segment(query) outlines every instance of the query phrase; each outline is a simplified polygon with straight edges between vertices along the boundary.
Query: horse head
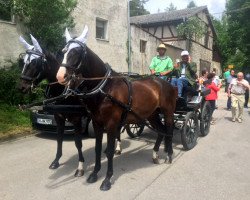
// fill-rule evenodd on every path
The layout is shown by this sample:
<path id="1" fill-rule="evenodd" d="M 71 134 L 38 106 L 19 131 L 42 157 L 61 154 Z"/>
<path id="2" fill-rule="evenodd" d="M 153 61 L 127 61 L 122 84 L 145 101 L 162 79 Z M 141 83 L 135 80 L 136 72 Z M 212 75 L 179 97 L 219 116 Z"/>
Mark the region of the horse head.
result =
<path id="1" fill-rule="evenodd" d="M 53 70 L 49 69 L 45 69 L 48 65 L 48 59 L 50 62 L 52 66 L 57 65 L 54 67 L 57 67 L 56 71 L 57 71 L 59 67 L 59 64 L 54 56 L 53 56 L 48 52 L 44 52 L 41 47 L 37 40 L 31 35 L 32 45 L 31 45 L 27 42 L 20 36 L 19 40 L 22 43 L 26 50 L 26 52 L 23 57 L 22 61 L 19 62 L 19 65 L 22 64 L 21 82 L 20 83 L 19 89 L 24 93 L 30 92 L 33 88 L 37 86 L 42 80 L 47 79 L 48 79 L 49 74 L 50 73 L 53 78 Z M 54 80 L 56 80 L 56 73 L 55 71 L 54 76 Z M 47 71 L 49 70 L 49 73 Z"/>

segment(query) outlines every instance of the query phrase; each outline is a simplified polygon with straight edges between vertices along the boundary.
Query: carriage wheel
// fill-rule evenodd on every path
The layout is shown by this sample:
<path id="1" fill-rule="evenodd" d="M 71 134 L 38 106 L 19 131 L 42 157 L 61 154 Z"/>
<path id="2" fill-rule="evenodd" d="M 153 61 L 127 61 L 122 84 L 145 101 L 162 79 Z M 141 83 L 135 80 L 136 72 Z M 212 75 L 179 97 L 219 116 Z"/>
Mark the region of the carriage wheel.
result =
<path id="1" fill-rule="evenodd" d="M 128 135 L 132 138 L 133 138 L 137 137 L 141 135 L 144 129 L 144 125 L 140 124 L 128 124 L 124 126 L 126 127 L 125 128 L 126 130 Z"/>
<path id="2" fill-rule="evenodd" d="M 205 136 L 208 135 L 208 134 L 210 130 L 210 123 L 211 119 L 210 115 L 211 111 L 211 107 L 209 103 L 209 102 L 206 101 L 203 106 L 201 111 L 200 128 L 200 134 L 201 136 Z"/>
<path id="3" fill-rule="evenodd" d="M 183 146 L 185 150 L 189 150 L 193 148 L 196 144 L 197 139 L 199 130 L 198 119 L 195 112 L 188 112 L 186 116 L 185 117 L 185 121 L 183 127 L 181 131 L 181 138 Z"/>

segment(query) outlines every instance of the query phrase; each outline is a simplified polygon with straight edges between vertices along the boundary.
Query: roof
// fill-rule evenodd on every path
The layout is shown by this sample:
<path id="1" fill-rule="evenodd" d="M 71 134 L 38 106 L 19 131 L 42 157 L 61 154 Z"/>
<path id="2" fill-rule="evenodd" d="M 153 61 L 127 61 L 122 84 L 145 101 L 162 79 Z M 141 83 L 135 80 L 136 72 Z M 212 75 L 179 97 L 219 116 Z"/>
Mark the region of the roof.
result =
<path id="1" fill-rule="evenodd" d="M 186 18 L 188 18 L 197 14 L 205 10 L 207 10 L 207 6 L 202 6 L 200 7 L 188 8 L 180 10 L 177 10 L 160 13 L 144 15 L 138 16 L 130 17 L 130 23 L 133 24 L 151 24 L 164 22 L 177 21 L 182 20 L 182 21 Z"/>

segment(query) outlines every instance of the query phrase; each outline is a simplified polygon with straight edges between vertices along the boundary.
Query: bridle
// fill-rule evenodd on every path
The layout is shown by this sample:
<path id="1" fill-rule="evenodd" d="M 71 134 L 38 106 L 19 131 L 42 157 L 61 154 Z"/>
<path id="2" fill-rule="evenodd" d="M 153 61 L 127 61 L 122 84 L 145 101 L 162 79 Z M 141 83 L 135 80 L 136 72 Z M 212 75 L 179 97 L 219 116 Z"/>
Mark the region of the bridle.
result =
<path id="1" fill-rule="evenodd" d="M 62 66 L 73 71 L 73 73 L 69 79 L 69 81 L 80 80 L 82 79 L 77 76 L 77 74 L 79 74 L 82 66 L 84 68 L 85 64 L 86 66 L 87 58 L 87 48 L 86 44 L 74 39 L 70 39 L 63 50 L 63 52 L 67 52 L 70 45 L 70 44 L 75 43 L 76 43 L 82 48 L 83 52 L 81 55 L 80 61 L 78 61 L 76 67 L 72 66 L 70 66 L 67 64 L 61 64 L 61 66 Z M 102 90 L 106 84 L 108 80 L 111 75 L 112 71 L 111 67 L 107 64 L 105 64 L 106 72 L 104 76 L 98 84 L 92 89 L 88 91 L 84 91 L 84 93 L 80 92 L 81 94 L 82 95 L 86 97 L 95 95 L 96 94 L 100 92 L 103 92 L 103 90 Z M 68 88 L 66 89 L 66 93 L 74 93 L 77 91 L 78 95 L 79 93 L 79 89 L 77 88 L 81 88 L 86 80 L 83 78 L 81 82 L 74 92 L 73 90 Z"/>
<path id="2" fill-rule="evenodd" d="M 80 63 L 76 66 L 70 66 L 67 64 L 62 63 L 61 66 L 66 67 L 64 68 L 72 70 L 75 75 L 77 75 L 74 73 L 79 72 L 79 71 L 82 65 L 85 65 L 87 56 L 87 48 L 86 44 L 83 43 L 77 40 L 73 39 L 69 40 L 65 47 L 64 47 L 62 51 L 64 52 L 62 53 L 66 53 L 68 51 L 69 47 L 72 43 L 76 43 L 82 48 L 83 52 L 81 55 L 80 61 L 77 63 Z M 83 62 L 84 59 L 84 64 Z"/>
<path id="3" fill-rule="evenodd" d="M 28 57 L 24 65 L 22 73 L 20 78 L 23 80 L 28 82 L 31 83 L 31 88 L 33 88 L 36 83 L 42 76 L 45 69 L 45 67 L 46 59 L 44 54 L 32 49 L 33 50 L 28 50 L 26 51 L 26 55 L 28 55 Z M 37 67 L 38 59 L 42 60 L 41 61 L 41 69 L 37 75 L 38 76 L 32 77 L 28 76 L 24 74 L 27 68 L 32 61 L 31 59 L 32 55 L 39 56 L 33 60 L 37 61 L 36 62 L 35 66 L 36 65 Z"/>

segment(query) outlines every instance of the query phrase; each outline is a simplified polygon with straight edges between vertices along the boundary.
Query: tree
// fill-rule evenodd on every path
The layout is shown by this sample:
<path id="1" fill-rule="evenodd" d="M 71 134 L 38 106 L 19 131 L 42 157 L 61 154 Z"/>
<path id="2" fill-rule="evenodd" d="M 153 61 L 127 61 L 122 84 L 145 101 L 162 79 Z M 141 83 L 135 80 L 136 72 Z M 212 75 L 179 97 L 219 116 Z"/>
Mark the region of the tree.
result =
<path id="1" fill-rule="evenodd" d="M 10 21 L 11 19 L 11 12 L 12 0 L 0 0 L 0 19 Z"/>
<path id="2" fill-rule="evenodd" d="M 43 47 L 51 51 L 61 49 L 64 43 L 63 34 L 66 27 L 74 27 L 73 18 L 71 15 L 72 10 L 77 6 L 77 0 L 28 0 L 30 1 L 24 0 L 15 0 L 14 9 L 15 14 L 18 16 L 19 21 L 23 22 L 28 29 L 27 34 L 30 33 L 34 35 L 39 41 Z"/>
<path id="3" fill-rule="evenodd" d="M 171 2 L 169 6 L 165 9 L 166 13 L 168 11 L 172 11 L 177 10 L 177 6 L 176 8 L 172 2 Z"/>
<path id="4" fill-rule="evenodd" d="M 241 69 L 241 70 L 246 71 L 250 71 L 250 56 L 249 58 L 250 52 L 250 19 L 249 21 L 250 15 L 250 4 L 249 0 L 238 0 L 236 1 L 232 0 L 228 0 L 228 2 L 226 6 L 227 17 L 228 21 L 228 31 L 229 41 L 228 41 L 230 45 L 229 47 L 231 51 L 231 55 L 228 56 L 230 56 L 228 62 L 232 62 L 229 64 L 233 64 Z"/>
<path id="5" fill-rule="evenodd" d="M 194 1 L 193 1 L 189 2 L 189 4 L 187 6 L 187 8 L 190 8 L 197 7 Z"/>
<path id="6" fill-rule="evenodd" d="M 178 37 L 181 38 L 183 38 L 187 40 L 187 50 L 191 51 L 191 48 L 192 42 L 190 41 L 196 37 L 196 39 L 198 39 L 202 37 L 204 35 L 205 31 L 205 26 L 198 17 L 191 17 L 187 19 L 188 20 L 182 23 L 177 26 Z"/>
<path id="7" fill-rule="evenodd" d="M 130 4 L 130 16 L 133 17 L 131 16 L 136 16 L 150 14 L 150 12 L 145 9 L 144 6 L 145 3 L 149 1 L 147 0 L 131 0 L 129 6 Z"/>

